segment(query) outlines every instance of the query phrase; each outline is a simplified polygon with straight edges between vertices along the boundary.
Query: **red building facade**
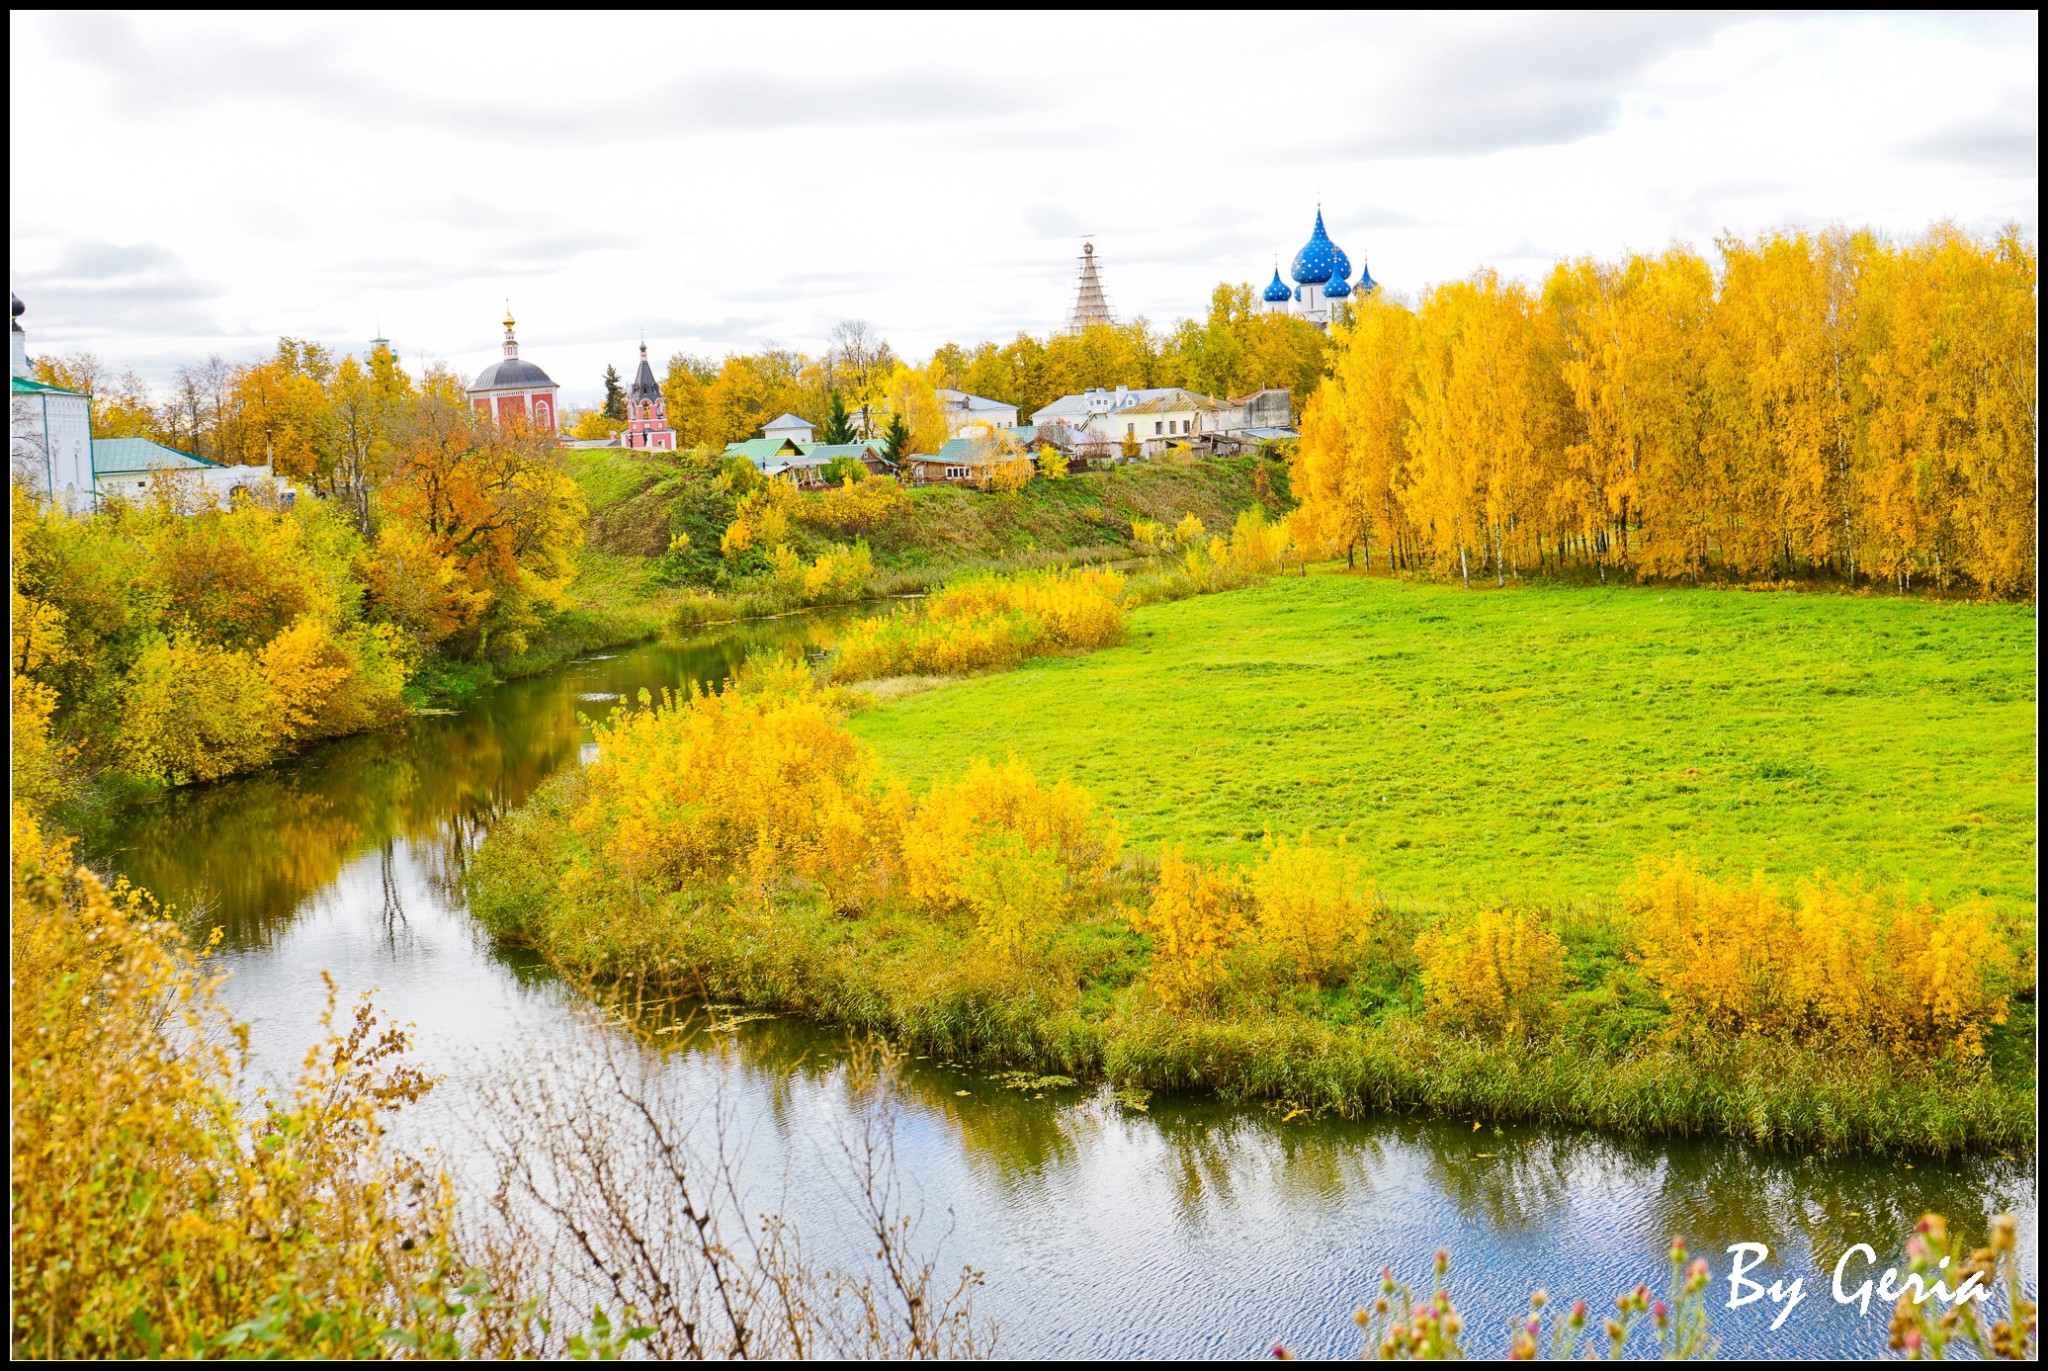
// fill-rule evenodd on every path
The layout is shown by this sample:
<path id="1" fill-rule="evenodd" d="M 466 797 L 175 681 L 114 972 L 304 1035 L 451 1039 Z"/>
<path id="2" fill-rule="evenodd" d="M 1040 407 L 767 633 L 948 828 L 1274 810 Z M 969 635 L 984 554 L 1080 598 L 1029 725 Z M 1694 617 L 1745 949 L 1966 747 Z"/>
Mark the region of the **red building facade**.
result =
<path id="1" fill-rule="evenodd" d="M 519 358 L 512 315 L 505 317 L 504 358 L 481 373 L 465 393 L 477 413 L 505 425 L 521 424 L 552 433 L 558 431 L 557 386 L 540 367 Z"/>
<path id="2" fill-rule="evenodd" d="M 675 451 L 677 434 L 667 425 L 664 399 L 649 364 L 645 340 L 640 345 L 639 367 L 627 396 L 628 425 L 623 437 L 623 444 L 629 448 L 666 451 Z"/>

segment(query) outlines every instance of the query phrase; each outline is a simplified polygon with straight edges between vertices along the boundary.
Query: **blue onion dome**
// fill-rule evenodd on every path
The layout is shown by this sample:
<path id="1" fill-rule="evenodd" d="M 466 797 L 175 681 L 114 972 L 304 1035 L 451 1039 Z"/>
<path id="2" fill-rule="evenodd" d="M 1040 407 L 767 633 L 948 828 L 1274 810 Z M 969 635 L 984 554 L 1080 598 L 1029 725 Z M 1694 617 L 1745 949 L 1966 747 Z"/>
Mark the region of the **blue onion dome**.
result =
<path id="1" fill-rule="evenodd" d="M 1264 300 L 1269 303 L 1283 303 L 1292 299 L 1292 291 L 1282 281 L 1276 266 L 1271 283 L 1265 289 L 1263 293 Z"/>
<path id="2" fill-rule="evenodd" d="M 1348 262 L 1327 235 L 1319 208 L 1313 233 L 1309 240 L 1293 259 L 1291 273 L 1294 280 L 1301 285 L 1323 285 L 1333 278 L 1348 273 Z"/>
<path id="3" fill-rule="evenodd" d="M 1344 275 L 1340 273 L 1332 277 L 1324 289 L 1325 298 L 1334 300 L 1348 297 L 1352 292 L 1352 288 L 1346 281 Z"/>
<path id="4" fill-rule="evenodd" d="M 1370 277 L 1368 266 L 1361 260 L 1360 269 L 1360 277 L 1353 287 L 1354 293 L 1365 294 L 1377 290 L 1380 285 Z"/>

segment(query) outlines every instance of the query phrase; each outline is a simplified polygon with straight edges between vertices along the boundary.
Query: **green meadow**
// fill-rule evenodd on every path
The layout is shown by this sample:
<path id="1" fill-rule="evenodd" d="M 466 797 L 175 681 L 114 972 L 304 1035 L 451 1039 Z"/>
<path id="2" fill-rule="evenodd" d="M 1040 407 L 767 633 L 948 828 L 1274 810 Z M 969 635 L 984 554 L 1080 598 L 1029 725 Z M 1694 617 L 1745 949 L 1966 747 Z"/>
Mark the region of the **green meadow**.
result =
<path id="1" fill-rule="evenodd" d="M 1140 850 L 1177 842 L 1210 861 L 1252 856 L 1267 830 L 1346 835 L 1390 901 L 1423 909 L 1508 900 L 1551 907 L 1610 900 L 1643 856 L 1684 853 L 1718 876 L 1761 872 L 1783 888 L 1820 870 L 1896 886 L 1945 904 L 1980 894 L 2015 912 L 2035 903 L 2035 627 L 2032 607 L 1891 598 L 1635 587 L 1466 589 L 1324 572 L 1138 610 L 1125 646 L 939 686 L 857 713 L 851 725 L 913 787 L 959 772 L 971 758 L 1016 755 L 1044 775 L 1074 779 L 1113 811 Z"/>

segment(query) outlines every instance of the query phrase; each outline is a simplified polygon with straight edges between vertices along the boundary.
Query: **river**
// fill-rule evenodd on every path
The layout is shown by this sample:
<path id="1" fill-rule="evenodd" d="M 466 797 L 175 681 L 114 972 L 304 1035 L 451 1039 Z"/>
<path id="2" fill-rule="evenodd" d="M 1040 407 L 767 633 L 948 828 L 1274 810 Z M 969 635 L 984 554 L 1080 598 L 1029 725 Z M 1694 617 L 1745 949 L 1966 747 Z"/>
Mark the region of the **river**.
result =
<path id="1" fill-rule="evenodd" d="M 1159 1095 L 1140 1113 L 1094 1088 L 1012 1091 L 982 1072 L 912 1060 L 896 1094 L 898 1179 L 952 1266 L 969 1261 L 988 1274 L 977 1308 L 997 1321 L 1002 1353 L 1029 1357 L 1259 1355 L 1277 1341 L 1304 1355 L 1350 1355 L 1358 1346 L 1349 1313 L 1372 1294 L 1384 1263 L 1422 1284 L 1439 1245 L 1454 1253 L 1452 1285 L 1477 1350 L 1493 1351 L 1533 1287 L 1603 1305 L 1640 1280 L 1662 1291 L 1665 1249 L 1674 1233 L 1715 1262 L 1713 1329 L 1726 1355 L 1867 1356 L 1882 1350 L 1887 1310 L 1835 1303 L 1828 1275 L 1848 1245 L 1867 1241 L 1888 1261 L 1920 1212 L 1934 1208 L 1974 1235 L 2000 1209 L 2019 1214 L 2028 1285 L 2036 1281 L 2036 1175 L 2033 1158 L 1893 1161 L 1769 1155 L 1725 1143 L 1619 1141 L 1586 1133 L 1400 1117 L 1347 1121 Z M 194 935 L 220 927 L 228 1006 L 252 1025 L 259 1067 L 285 1075 L 317 1036 L 327 971 L 346 1000 L 371 987 L 395 1018 L 415 1024 L 417 1057 L 444 1079 L 405 1135 L 462 1177 L 491 1080 L 547 1068 L 551 1047 L 590 1033 L 588 1007 L 531 955 L 494 948 L 465 912 L 462 864 L 494 820 L 592 747 L 586 718 L 645 690 L 721 681 L 752 647 L 828 645 L 838 619 L 821 615 L 601 654 L 485 693 L 463 710 L 336 742 L 258 776 L 172 794 L 126 813 L 95 856 L 171 904 Z M 747 1201 L 780 1211 L 827 1253 L 858 1247 L 832 1167 L 834 1126 L 872 1103 L 847 1087 L 842 1033 L 773 1017 L 667 1042 L 604 1029 L 674 1086 L 673 1097 L 709 1103 L 748 1144 Z M 1773 1333 L 1771 1299 L 1728 1310 L 1727 1246 L 1769 1243 L 1765 1279 L 1804 1277 L 1804 1298 Z"/>

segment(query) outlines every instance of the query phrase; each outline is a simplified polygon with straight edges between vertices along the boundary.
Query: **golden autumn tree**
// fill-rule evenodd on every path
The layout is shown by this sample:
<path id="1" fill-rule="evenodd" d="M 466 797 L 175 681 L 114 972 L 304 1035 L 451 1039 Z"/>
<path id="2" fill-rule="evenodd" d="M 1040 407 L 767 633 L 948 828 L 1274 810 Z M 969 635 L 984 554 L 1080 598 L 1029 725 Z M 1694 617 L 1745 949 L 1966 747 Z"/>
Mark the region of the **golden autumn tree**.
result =
<path id="1" fill-rule="evenodd" d="M 377 345 L 366 366 L 349 356 L 336 365 L 326 387 L 325 404 L 316 426 L 314 483 L 345 505 L 360 531 L 370 531 L 370 493 L 388 479 L 394 458 L 397 433 L 418 398 L 417 389 L 387 345 Z"/>
<path id="2" fill-rule="evenodd" d="M 1720 490 L 1703 441 L 1705 383 L 1701 340 L 1713 303 L 1714 278 L 1706 262 L 1688 249 L 1676 248 L 1660 257 L 1635 256 L 1617 265 L 1584 259 L 1557 267 L 1546 286 L 1545 306 L 1554 323 L 1560 371 L 1572 403 L 1548 520 L 1561 546 L 1575 540 L 1600 567 L 1639 559 L 1650 574 L 1698 576 L 1710 557 Z M 1642 527 L 1642 548 L 1632 547 L 1629 531 L 1632 519 Z"/>
<path id="3" fill-rule="evenodd" d="M 950 436 L 944 411 L 930 378 L 920 370 L 899 364 L 881 389 L 880 405 L 883 413 L 902 418 L 910 432 L 909 451 L 917 453 L 936 453 Z"/>
<path id="4" fill-rule="evenodd" d="M 236 419 L 227 430 L 221 460 L 254 465 L 272 463 L 281 476 L 317 481 L 324 475 L 321 436 L 328 419 L 325 385 L 334 373 L 335 361 L 322 346 L 287 337 L 280 339 L 274 355 L 266 361 L 242 368 L 234 374 L 229 401 Z"/>
<path id="5" fill-rule="evenodd" d="M 479 657 L 493 646 L 517 652 L 548 611 L 558 608 L 575 569 L 574 552 L 581 545 L 587 505 L 549 436 L 473 419 L 464 406 L 430 394 L 397 444 L 393 478 L 380 494 L 379 512 L 385 520 L 408 527 L 418 571 L 437 587 L 453 585 L 449 571 L 463 583 L 460 594 L 432 588 L 423 595 L 427 620 L 454 618 L 448 637 Z"/>
<path id="6" fill-rule="evenodd" d="M 1855 489 L 1847 463 L 1850 452 L 1849 339 L 1855 309 L 1850 285 L 1857 261 L 1869 252 L 1868 237 L 1831 233 L 1816 239 L 1804 234 L 1767 235 L 1757 245 L 1729 239 L 1720 245 L 1727 266 L 1714 315 L 1715 415 L 1720 450 L 1735 472 L 1723 552 L 1743 575 L 1810 570 L 1842 553 L 1851 580 L 1855 574 Z"/>
<path id="7" fill-rule="evenodd" d="M 1336 375 L 1310 398 L 1290 467 L 1291 486 L 1299 502 L 1296 523 L 1303 542 L 1343 549 L 1350 567 L 1361 553 L 1368 556 L 1375 537 L 1388 552 L 1390 570 L 1399 547 L 1409 530 L 1397 495 L 1397 479 L 1403 465 L 1414 362 L 1414 316 L 1400 304 L 1370 298 L 1356 306 L 1351 324 L 1338 324 L 1333 331 L 1337 350 Z"/>
<path id="8" fill-rule="evenodd" d="M 1297 534 L 1328 546 L 1388 546 L 1390 567 L 1409 536 L 1434 565 L 1469 580 L 1476 562 L 1501 582 L 1526 567 L 1579 566 L 1654 578 L 1878 578 L 1903 590 L 1924 581 L 2019 597 L 2035 590 L 2037 250 L 2013 228 L 1988 241 L 1944 225 L 1913 241 L 1893 242 L 1866 232 L 1781 233 L 1721 241 L 1719 271 L 1687 247 L 1610 262 L 1583 259 L 1558 265 L 1539 297 L 1486 273 L 1427 292 L 1412 313 L 1368 299 L 1332 332 L 1330 373 L 1306 409 L 1294 467 Z M 1374 512 L 1373 489 L 1395 492 L 1394 518 Z"/>
<path id="9" fill-rule="evenodd" d="M 1542 460 L 1558 447 L 1559 380 L 1541 353 L 1534 295 L 1517 283 L 1503 284 L 1491 271 L 1431 291 L 1418 315 L 1419 342 L 1407 445 L 1412 464 L 1401 496 L 1410 521 L 1418 526 L 1440 565 L 1453 566 L 1468 584 L 1474 559 L 1492 566 L 1497 582 L 1518 568 L 1517 557 L 1541 503 L 1541 488 L 1555 464 Z"/>

